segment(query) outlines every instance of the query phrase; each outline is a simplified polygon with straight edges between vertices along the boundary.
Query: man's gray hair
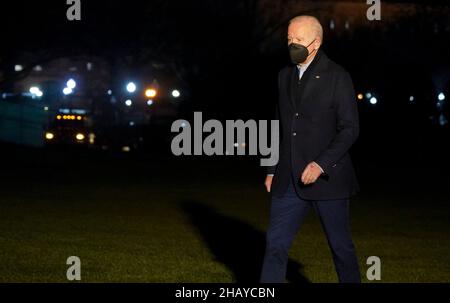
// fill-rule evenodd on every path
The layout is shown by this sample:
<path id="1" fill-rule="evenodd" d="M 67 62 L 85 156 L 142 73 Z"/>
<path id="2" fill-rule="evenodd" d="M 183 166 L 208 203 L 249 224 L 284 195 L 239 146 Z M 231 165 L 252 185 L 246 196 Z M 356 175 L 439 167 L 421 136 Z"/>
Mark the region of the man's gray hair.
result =
<path id="1" fill-rule="evenodd" d="M 317 18 L 313 16 L 307 15 L 301 15 L 293 18 L 289 21 L 289 24 L 296 22 L 306 22 L 310 25 L 313 32 L 316 37 L 320 37 L 320 40 L 322 43 L 323 39 L 323 30 L 322 26 Z"/>

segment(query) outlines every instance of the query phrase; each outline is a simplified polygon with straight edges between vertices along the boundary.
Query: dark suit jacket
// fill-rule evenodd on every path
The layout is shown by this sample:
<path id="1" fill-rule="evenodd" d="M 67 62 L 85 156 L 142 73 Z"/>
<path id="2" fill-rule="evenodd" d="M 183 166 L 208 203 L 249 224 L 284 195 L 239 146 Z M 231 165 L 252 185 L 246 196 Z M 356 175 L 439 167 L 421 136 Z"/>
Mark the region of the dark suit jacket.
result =
<path id="1" fill-rule="evenodd" d="M 348 72 L 343 68 L 329 59 L 320 49 L 303 75 L 299 85 L 297 66 L 284 67 L 279 74 L 279 98 L 276 111 L 277 117 L 280 121 L 280 141 L 279 160 L 276 166 L 268 167 L 268 174 L 274 174 L 271 191 L 272 195 L 281 196 L 286 190 L 291 178 L 294 178 L 297 192 L 302 198 L 310 200 L 335 199 L 347 198 L 359 192 L 359 186 L 348 150 L 355 141 L 359 134 L 359 121 L 357 103 L 351 78 Z M 304 169 L 312 161 L 318 163 L 324 171 L 314 184 L 305 185 L 299 180 Z"/>

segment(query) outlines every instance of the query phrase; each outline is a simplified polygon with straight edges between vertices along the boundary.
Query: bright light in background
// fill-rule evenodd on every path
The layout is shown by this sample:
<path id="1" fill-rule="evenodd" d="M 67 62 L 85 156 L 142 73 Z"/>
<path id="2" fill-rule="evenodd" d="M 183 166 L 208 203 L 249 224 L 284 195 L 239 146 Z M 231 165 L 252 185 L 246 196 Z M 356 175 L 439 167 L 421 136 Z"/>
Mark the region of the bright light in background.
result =
<path id="1" fill-rule="evenodd" d="M 88 138 L 89 138 L 89 142 L 90 144 L 94 144 L 95 142 L 95 134 L 93 133 L 89 133 Z"/>
<path id="2" fill-rule="evenodd" d="M 31 94 L 35 94 L 41 90 L 37 87 L 35 86 L 34 86 L 30 88 L 29 91 Z"/>
<path id="3" fill-rule="evenodd" d="M 83 135 L 85 134 L 79 133 L 77 135 L 76 133 L 76 138 L 79 142 L 80 141 L 84 140 L 85 136 Z"/>
<path id="4" fill-rule="evenodd" d="M 360 100 L 364 99 L 363 98 L 363 93 L 362 95 L 361 93 L 357 95 L 357 99 Z"/>
<path id="5" fill-rule="evenodd" d="M 78 120 L 82 120 L 82 117 L 80 116 L 70 115 L 66 115 L 60 116 L 62 115 L 58 115 L 56 116 L 57 120 L 62 120 L 60 119 L 67 120 L 73 120 L 77 119 Z"/>
<path id="6" fill-rule="evenodd" d="M 131 106 L 132 104 L 132 100 L 129 99 L 125 101 L 125 105 L 127 106 Z"/>
<path id="7" fill-rule="evenodd" d="M 369 91 L 367 94 L 366 92 L 366 98 L 368 98 L 368 99 L 372 97 L 372 95 Z"/>
<path id="8" fill-rule="evenodd" d="M 69 79 L 66 84 L 67 87 L 71 89 L 74 89 L 76 86 L 76 81 L 73 79 Z"/>
<path id="9" fill-rule="evenodd" d="M 174 98 L 176 98 L 180 97 L 181 93 L 180 95 L 180 91 L 175 89 L 176 90 L 172 90 L 172 93 L 171 93 Z"/>
<path id="10" fill-rule="evenodd" d="M 157 91 L 155 89 L 151 88 L 149 90 L 148 88 L 145 92 L 145 95 L 150 98 L 154 98 L 157 94 Z"/>
<path id="11" fill-rule="evenodd" d="M 438 99 L 440 101 L 441 101 L 445 100 L 445 96 L 443 92 L 441 92 L 440 94 L 439 92 Z"/>
<path id="12" fill-rule="evenodd" d="M 67 87 L 66 86 L 63 90 L 63 94 L 66 95 L 68 95 L 72 93 L 73 91 L 71 88 Z"/>
<path id="13" fill-rule="evenodd" d="M 129 82 L 126 87 L 126 89 L 129 93 L 133 93 L 135 92 L 137 88 L 135 83 L 131 82 Z"/>
<path id="14" fill-rule="evenodd" d="M 14 66 L 14 70 L 17 72 L 19 72 L 23 70 L 23 66 L 19 64 L 18 64 Z"/>
<path id="15" fill-rule="evenodd" d="M 43 95 L 43 92 L 41 91 L 39 87 L 35 86 L 32 86 L 29 90 L 29 92 L 35 96 L 40 97 L 44 96 Z"/>
<path id="16" fill-rule="evenodd" d="M 374 105 L 377 104 L 377 99 L 375 97 L 371 97 L 370 99 L 370 103 Z"/>
<path id="17" fill-rule="evenodd" d="M 112 95 L 112 90 L 109 89 L 107 92 L 108 95 Z"/>
<path id="18" fill-rule="evenodd" d="M 410 96 L 409 99 L 410 102 L 413 102 L 414 100 L 414 96 Z"/>
<path id="19" fill-rule="evenodd" d="M 52 140 L 54 138 L 54 134 L 50 132 L 46 132 L 48 133 L 45 133 L 45 138 L 48 140 Z"/>
<path id="20" fill-rule="evenodd" d="M 153 104 L 153 100 L 149 99 L 151 100 L 147 100 L 147 105 L 150 106 Z"/>

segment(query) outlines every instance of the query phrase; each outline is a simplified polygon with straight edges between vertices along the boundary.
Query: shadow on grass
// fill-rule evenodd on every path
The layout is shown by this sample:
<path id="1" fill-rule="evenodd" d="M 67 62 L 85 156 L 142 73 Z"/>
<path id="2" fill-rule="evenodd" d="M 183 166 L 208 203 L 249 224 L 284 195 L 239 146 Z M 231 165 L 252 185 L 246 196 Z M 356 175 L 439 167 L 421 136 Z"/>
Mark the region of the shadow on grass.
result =
<path id="1" fill-rule="evenodd" d="M 250 225 L 242 221 L 219 213 L 210 207 L 201 203 L 194 201 L 183 201 L 181 204 L 183 211 L 188 214 L 193 224 L 200 233 L 211 251 L 215 256 L 217 260 L 227 266 L 233 273 L 237 283 L 247 282 L 254 283 L 258 283 L 261 271 L 265 248 L 265 234 L 259 231 Z M 302 274 L 303 265 L 289 258 L 287 270 L 287 280 L 292 283 L 307 283 L 311 282 Z"/>

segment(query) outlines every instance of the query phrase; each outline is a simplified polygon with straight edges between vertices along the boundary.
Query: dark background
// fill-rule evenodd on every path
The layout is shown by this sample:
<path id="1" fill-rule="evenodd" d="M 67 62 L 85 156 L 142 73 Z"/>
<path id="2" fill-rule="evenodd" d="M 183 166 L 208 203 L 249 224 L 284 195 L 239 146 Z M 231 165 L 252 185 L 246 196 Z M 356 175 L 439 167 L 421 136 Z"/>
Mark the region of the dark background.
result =
<path id="1" fill-rule="evenodd" d="M 285 44 L 285 33 L 287 22 L 291 17 L 301 13 L 315 15 L 325 22 L 329 20 L 324 13 L 334 1 L 320 3 L 299 11 L 285 11 L 296 1 L 285 1 L 286 9 L 275 10 L 265 1 L 197 1 L 190 3 L 183 1 L 82 1 L 82 20 L 68 22 L 65 13 L 67 6 L 64 1 L 31 2 L 27 1 L 16 1 L 3 4 L 2 28 L 6 29 L 3 34 L 1 65 L 5 76 L 0 84 L 5 92 L 18 75 L 9 75 L 17 58 L 24 54 L 36 54 L 30 63 L 83 54 L 96 55 L 106 58 L 113 64 L 125 57 L 129 58 L 125 65 L 128 71 L 137 71 L 144 62 L 156 59 L 168 63 L 176 74 L 189 89 L 189 98 L 183 103 L 181 117 L 190 118 L 193 110 L 203 111 L 205 118 L 230 119 L 248 119 L 271 118 L 277 94 L 276 81 L 278 70 L 289 62 Z M 370 151 L 360 152 L 377 159 L 385 151 L 397 161 L 419 151 L 436 151 L 442 149 L 448 125 L 439 126 L 439 111 L 436 105 L 439 91 L 448 94 L 449 56 L 450 49 L 449 38 L 448 8 L 443 1 L 383 1 L 383 4 L 397 6 L 416 5 L 412 15 L 388 15 L 380 21 L 352 23 L 350 32 L 337 22 L 335 31 L 324 23 L 324 43 L 322 47 L 329 57 L 345 67 L 351 73 L 357 93 L 375 92 L 379 103 L 375 106 L 360 101 L 361 127 L 360 145 L 370 146 Z M 437 136 L 434 146 L 423 141 L 431 136 Z M 121 72 L 113 72 L 113 81 L 120 82 Z M 347 16 L 345 12 L 337 11 L 337 18 Z M 444 105 L 443 111 L 448 120 L 448 106 Z M 274 7 L 284 7 L 282 1 Z M 409 102 L 409 96 L 414 96 L 414 102 Z M 346 12 L 351 18 L 354 12 Z"/>

